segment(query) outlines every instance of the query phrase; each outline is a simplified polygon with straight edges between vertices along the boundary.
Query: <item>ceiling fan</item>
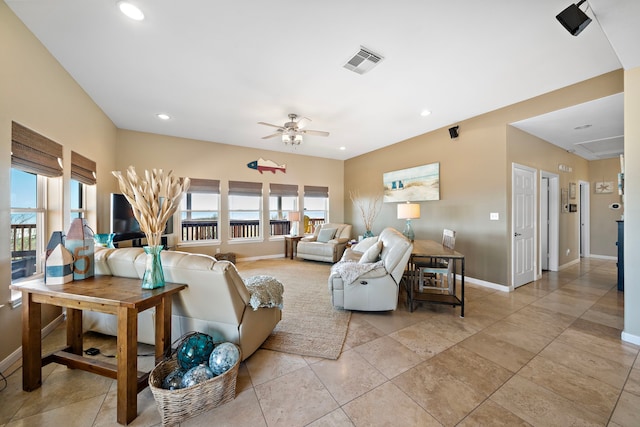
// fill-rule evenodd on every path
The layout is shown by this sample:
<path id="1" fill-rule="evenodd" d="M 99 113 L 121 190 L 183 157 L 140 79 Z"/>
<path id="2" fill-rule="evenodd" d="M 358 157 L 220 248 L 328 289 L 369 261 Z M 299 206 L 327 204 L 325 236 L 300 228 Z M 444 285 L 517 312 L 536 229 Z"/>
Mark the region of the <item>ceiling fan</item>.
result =
<path id="1" fill-rule="evenodd" d="M 281 136 L 283 142 L 288 145 L 299 145 L 303 140 L 303 135 L 329 136 L 329 132 L 323 131 L 304 129 L 304 128 L 311 119 L 304 117 L 298 118 L 297 114 L 288 114 L 290 121 L 281 126 L 276 125 L 264 122 L 258 122 L 258 124 L 264 125 L 277 128 L 275 133 L 262 137 L 262 139 L 269 139 L 277 136 Z"/>

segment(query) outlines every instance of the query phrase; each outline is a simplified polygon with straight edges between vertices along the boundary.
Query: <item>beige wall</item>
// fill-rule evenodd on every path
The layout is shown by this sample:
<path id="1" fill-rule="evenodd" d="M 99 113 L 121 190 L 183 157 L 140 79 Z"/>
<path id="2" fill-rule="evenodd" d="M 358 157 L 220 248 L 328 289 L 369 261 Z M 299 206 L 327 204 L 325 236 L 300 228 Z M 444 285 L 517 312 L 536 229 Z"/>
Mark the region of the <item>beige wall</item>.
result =
<path id="1" fill-rule="evenodd" d="M 621 169 L 619 158 L 608 159 L 589 162 L 590 202 L 590 249 L 591 255 L 613 257 L 617 257 L 617 225 L 616 220 L 619 220 L 624 213 L 624 206 L 622 203 L 622 197 L 618 194 L 617 185 L 618 174 Z M 613 193 L 595 193 L 596 182 L 609 181 L 614 183 L 614 189 Z M 613 210 L 608 207 L 613 203 L 619 203 L 622 207 L 618 210 Z"/>
<path id="2" fill-rule="evenodd" d="M 411 167 L 434 162 L 440 162 L 441 201 L 421 202 L 421 219 L 413 221 L 417 239 L 440 239 L 443 227 L 457 230 L 456 249 L 466 255 L 467 275 L 476 279 L 506 286 L 511 284 L 511 240 L 510 236 L 511 188 L 511 170 L 513 162 L 554 173 L 560 160 L 573 166 L 573 174 L 561 177 L 561 186 L 568 186 L 569 179 L 588 179 L 588 166 L 585 160 L 538 140 L 529 145 L 530 140 L 508 125 L 513 122 L 623 91 L 623 72 L 617 71 L 539 97 L 457 123 L 460 127 L 460 137 L 451 141 L 446 127 L 345 161 L 345 192 L 356 188 L 363 194 L 373 194 L 381 188 L 383 172 Z M 564 214 L 560 223 L 560 266 L 573 261 L 579 256 L 577 215 Z M 378 232 L 386 225 L 402 230 L 404 223 L 396 218 L 395 204 L 385 204 L 374 227 L 374 232 Z M 350 201 L 345 201 L 345 218 L 355 224 L 357 235 L 363 231 L 360 219 L 355 215 Z M 500 221 L 489 221 L 490 212 L 499 212 Z"/>
<path id="3" fill-rule="evenodd" d="M 166 170 L 173 170 L 176 175 L 195 178 L 216 179 L 221 181 L 221 222 L 226 222 L 228 181 L 232 180 L 256 182 L 262 182 L 264 194 L 268 194 L 269 183 L 288 184 L 295 184 L 299 186 L 299 207 L 303 206 L 302 201 L 304 185 L 325 186 L 329 187 L 329 220 L 335 222 L 342 222 L 344 209 L 343 176 L 343 161 L 304 156 L 293 153 L 287 153 L 241 147 L 132 131 L 118 130 L 117 168 L 124 170 L 131 164 L 140 171 L 153 168 L 162 168 Z M 266 239 L 262 244 L 248 243 L 228 243 L 227 227 L 221 227 L 221 245 L 183 246 L 179 250 L 210 254 L 215 254 L 216 248 L 223 252 L 235 252 L 238 258 L 278 255 L 283 254 L 283 238 Z M 246 164 L 260 158 L 286 165 L 286 173 L 259 172 L 248 168 Z M 268 198 L 265 197 L 263 209 L 268 210 Z M 262 234 L 268 236 L 267 223 Z"/>
<path id="4" fill-rule="evenodd" d="M 91 212 L 92 217 L 108 218 L 108 199 L 105 195 L 112 191 L 111 182 L 107 175 L 115 164 L 115 146 L 116 128 L 112 123 L 48 52 L 14 15 L 4 2 L 0 2 L 0 55 L 3 59 L 0 69 L 0 178 L 4 191 L 0 191 L 0 241 L 5 243 L 0 245 L 0 306 L 0 324 L 4 332 L 0 337 L 0 363 L 20 346 L 21 309 L 11 309 L 7 303 L 10 297 L 11 258 L 9 249 L 10 209 L 9 179 L 10 175 L 11 131 L 11 122 L 15 121 L 63 145 L 64 177 L 58 181 L 64 195 L 62 206 L 57 206 L 47 234 L 55 230 L 66 230 L 70 216 L 69 200 L 70 154 L 72 150 L 98 162 L 97 212 Z M 44 308 L 42 324 L 46 324 L 59 314 L 61 310 Z"/>

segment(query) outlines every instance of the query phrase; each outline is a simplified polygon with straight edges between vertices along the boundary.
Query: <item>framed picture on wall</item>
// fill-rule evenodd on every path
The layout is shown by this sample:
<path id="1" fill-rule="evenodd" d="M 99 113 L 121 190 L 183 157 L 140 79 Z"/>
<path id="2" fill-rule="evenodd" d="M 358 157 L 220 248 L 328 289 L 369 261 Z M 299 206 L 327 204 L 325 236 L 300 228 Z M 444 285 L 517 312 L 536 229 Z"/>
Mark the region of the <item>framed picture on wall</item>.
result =
<path id="1" fill-rule="evenodd" d="M 570 182 L 569 185 L 569 198 L 572 199 L 576 199 L 576 183 L 574 182 Z"/>

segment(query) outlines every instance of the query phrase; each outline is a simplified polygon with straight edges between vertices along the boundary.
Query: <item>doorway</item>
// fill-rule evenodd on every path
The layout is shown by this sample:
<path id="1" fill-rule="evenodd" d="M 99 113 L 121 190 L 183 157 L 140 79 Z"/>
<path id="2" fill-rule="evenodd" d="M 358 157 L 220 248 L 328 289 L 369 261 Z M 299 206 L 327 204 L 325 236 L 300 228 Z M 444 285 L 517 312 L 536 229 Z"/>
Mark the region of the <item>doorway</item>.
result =
<path id="1" fill-rule="evenodd" d="M 586 181 L 579 181 L 579 223 L 580 225 L 579 236 L 580 258 L 590 257 L 590 219 L 589 215 L 590 207 L 590 184 Z"/>
<path id="2" fill-rule="evenodd" d="M 559 201 L 559 175 L 541 170 L 540 199 L 540 219 L 539 223 L 540 233 L 540 251 L 539 255 L 540 263 L 540 267 L 539 276 L 544 270 L 553 271 L 558 271 L 559 255 L 559 214 L 560 210 Z"/>

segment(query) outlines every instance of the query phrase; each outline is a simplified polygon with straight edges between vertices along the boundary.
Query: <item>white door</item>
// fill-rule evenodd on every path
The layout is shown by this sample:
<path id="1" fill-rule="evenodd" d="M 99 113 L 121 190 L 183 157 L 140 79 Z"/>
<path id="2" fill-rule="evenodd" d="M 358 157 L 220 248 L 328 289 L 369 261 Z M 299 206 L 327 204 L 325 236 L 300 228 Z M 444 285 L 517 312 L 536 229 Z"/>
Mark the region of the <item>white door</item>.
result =
<path id="1" fill-rule="evenodd" d="M 579 181 L 580 195 L 579 203 L 580 225 L 580 257 L 590 257 L 590 229 L 589 231 L 590 223 L 589 213 L 590 195 L 590 187 L 589 182 Z"/>
<path id="2" fill-rule="evenodd" d="M 512 220 L 513 234 L 512 238 L 513 280 L 514 288 L 533 281 L 535 277 L 534 265 L 535 261 L 534 249 L 535 245 L 535 211 L 536 171 L 526 167 L 514 164 L 512 178 L 512 207 L 513 215 Z"/>

